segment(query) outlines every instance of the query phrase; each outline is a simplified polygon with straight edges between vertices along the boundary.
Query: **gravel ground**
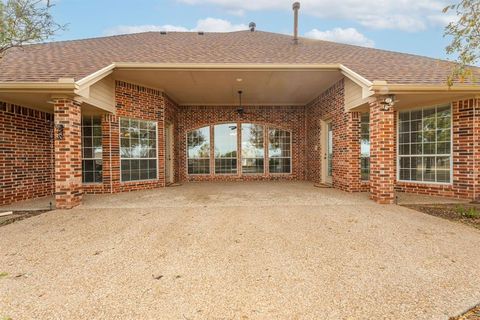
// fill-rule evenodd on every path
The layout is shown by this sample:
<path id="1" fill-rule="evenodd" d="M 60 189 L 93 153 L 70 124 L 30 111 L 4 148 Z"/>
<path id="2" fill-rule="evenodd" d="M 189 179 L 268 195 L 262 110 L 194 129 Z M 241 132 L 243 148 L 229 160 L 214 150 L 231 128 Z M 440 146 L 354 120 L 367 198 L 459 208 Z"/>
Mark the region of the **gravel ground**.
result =
<path id="1" fill-rule="evenodd" d="M 307 183 L 200 183 L 165 189 L 122 194 L 87 197 L 83 206 L 69 211 L 53 211 L 5 226 L 0 228 L 0 318 L 25 319 L 377 319 L 446 319 L 460 314 L 480 302 L 480 230 L 397 206 L 381 206 L 369 201 L 365 194 L 348 194 L 332 189 L 318 189 Z"/>

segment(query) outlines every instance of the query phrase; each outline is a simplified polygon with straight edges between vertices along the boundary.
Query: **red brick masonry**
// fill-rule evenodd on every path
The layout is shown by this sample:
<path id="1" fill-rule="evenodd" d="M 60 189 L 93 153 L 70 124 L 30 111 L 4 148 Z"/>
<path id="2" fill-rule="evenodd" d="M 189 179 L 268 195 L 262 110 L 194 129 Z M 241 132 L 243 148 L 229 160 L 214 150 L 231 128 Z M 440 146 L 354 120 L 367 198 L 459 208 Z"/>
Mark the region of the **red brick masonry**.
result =
<path id="1" fill-rule="evenodd" d="M 62 209 L 70 209 L 80 204 L 83 196 L 82 179 L 82 161 L 81 138 L 81 108 L 79 103 L 69 98 L 59 98 L 54 100 L 54 114 L 55 130 L 54 134 L 55 148 L 55 185 L 56 207 Z"/>
<path id="2" fill-rule="evenodd" d="M 0 102 L 0 205 L 9 204 L 13 202 L 29 199 L 52 195 L 54 188 L 53 115 L 51 114 L 3 102 Z"/>

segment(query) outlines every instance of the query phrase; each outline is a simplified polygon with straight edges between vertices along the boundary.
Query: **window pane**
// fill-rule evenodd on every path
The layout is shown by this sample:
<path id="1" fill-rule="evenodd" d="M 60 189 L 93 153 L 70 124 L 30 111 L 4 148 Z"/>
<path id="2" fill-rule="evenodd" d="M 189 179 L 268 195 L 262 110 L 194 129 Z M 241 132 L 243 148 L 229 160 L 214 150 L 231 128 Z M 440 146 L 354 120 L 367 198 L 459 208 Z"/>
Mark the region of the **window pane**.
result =
<path id="1" fill-rule="evenodd" d="M 399 149 L 399 179 L 404 180 L 434 182 L 450 182 L 451 138 L 451 112 L 449 106 L 441 107 L 425 108 L 417 110 L 401 112 L 399 115 L 399 135 L 398 139 Z M 408 119 L 410 119 L 410 125 L 408 125 Z M 410 135 L 410 141 L 408 141 L 408 135 Z"/>
<path id="2" fill-rule="evenodd" d="M 122 181 L 130 181 L 156 179 L 157 167 L 150 168 L 150 162 L 156 163 L 157 159 L 156 136 L 156 127 L 157 123 L 153 121 L 147 121 L 132 119 L 121 119 L 120 123 L 121 141 L 121 147 L 120 151 L 121 159 Z M 148 128 L 155 132 L 154 134 L 149 134 Z"/>
<path id="3" fill-rule="evenodd" d="M 369 118 L 369 113 L 362 113 L 361 116 L 361 180 L 369 180 L 370 172 L 370 146 L 369 125 L 370 127 Z M 409 142 L 409 134 L 402 137 L 403 142 Z M 409 122 L 405 122 L 407 123 L 401 123 L 407 128 L 409 128 Z"/>
<path id="4" fill-rule="evenodd" d="M 423 141 L 423 139 L 422 132 L 411 132 L 410 134 L 411 138 L 411 142 L 414 143 L 418 143 Z"/>
<path id="5" fill-rule="evenodd" d="M 410 180 L 410 169 L 400 169 L 400 180 Z"/>
<path id="6" fill-rule="evenodd" d="M 188 174 L 210 174 L 210 127 L 202 127 L 204 128 L 197 129 L 187 133 L 187 148 L 188 170 Z"/>
<path id="7" fill-rule="evenodd" d="M 82 179 L 84 183 L 97 183 L 102 181 L 102 137 L 101 118 L 98 116 L 82 116 L 82 154 L 83 158 L 82 165 Z"/>
<path id="8" fill-rule="evenodd" d="M 242 149 L 242 173 L 246 174 L 253 173 L 264 173 L 264 156 L 265 152 L 264 147 L 264 130 L 263 126 L 259 125 L 251 124 L 242 124 L 242 135 L 241 139 Z"/>
<path id="9" fill-rule="evenodd" d="M 89 148 L 93 147 L 93 141 L 91 137 L 90 136 L 86 136 L 84 134 L 82 140 L 84 149 L 85 147 Z"/>
<path id="10" fill-rule="evenodd" d="M 290 158 L 270 158 L 269 163 L 269 167 L 270 173 L 290 173 Z"/>
<path id="11" fill-rule="evenodd" d="M 291 135 L 289 131 L 282 130 L 276 129 L 269 129 L 269 169 L 270 173 L 291 173 L 291 156 L 290 152 L 291 148 Z"/>
<path id="12" fill-rule="evenodd" d="M 437 157 L 437 159 L 436 163 L 437 169 L 445 170 L 449 170 L 450 168 L 450 157 Z"/>
<path id="13" fill-rule="evenodd" d="M 450 182 L 450 170 L 437 170 L 437 182 L 442 182 L 446 183 Z"/>
<path id="14" fill-rule="evenodd" d="M 214 125 L 214 140 L 215 162 L 215 174 L 235 174 L 237 171 L 237 123 L 231 123 L 229 124 Z"/>
<path id="15" fill-rule="evenodd" d="M 400 160 L 400 169 L 406 169 L 410 168 L 410 160 L 412 160 L 408 157 L 401 157 Z"/>
<path id="16" fill-rule="evenodd" d="M 208 174 L 210 173 L 209 169 L 210 165 L 209 166 L 210 159 L 189 159 L 188 162 L 188 173 L 191 174 Z"/>
<path id="17" fill-rule="evenodd" d="M 450 142 L 451 138 L 450 133 L 450 129 L 439 129 L 441 130 L 437 130 L 437 141 L 444 142 Z"/>

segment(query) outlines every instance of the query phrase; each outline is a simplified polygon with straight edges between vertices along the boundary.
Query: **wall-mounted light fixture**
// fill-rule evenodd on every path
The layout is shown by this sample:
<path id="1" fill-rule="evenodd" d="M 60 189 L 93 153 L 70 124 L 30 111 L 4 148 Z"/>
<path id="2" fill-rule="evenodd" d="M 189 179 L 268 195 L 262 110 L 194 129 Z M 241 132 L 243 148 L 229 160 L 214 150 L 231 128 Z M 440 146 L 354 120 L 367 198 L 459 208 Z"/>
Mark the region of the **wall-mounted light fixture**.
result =
<path id="1" fill-rule="evenodd" d="M 391 95 L 386 96 L 384 100 L 381 103 L 383 107 L 382 109 L 383 111 L 387 111 L 392 107 L 394 106 L 397 101 L 395 98 L 395 95 L 391 94 Z"/>
<path id="2" fill-rule="evenodd" d="M 57 124 L 55 125 L 56 133 L 56 139 L 59 140 L 63 140 L 64 138 L 64 125 L 62 124 Z"/>

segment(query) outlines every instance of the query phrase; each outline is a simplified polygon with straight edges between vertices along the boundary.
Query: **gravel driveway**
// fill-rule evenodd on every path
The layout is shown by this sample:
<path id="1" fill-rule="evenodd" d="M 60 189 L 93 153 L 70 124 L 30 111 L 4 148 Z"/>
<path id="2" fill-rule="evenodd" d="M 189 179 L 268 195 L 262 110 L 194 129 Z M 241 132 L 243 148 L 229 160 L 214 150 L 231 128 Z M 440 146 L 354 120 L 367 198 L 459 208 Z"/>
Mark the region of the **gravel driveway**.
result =
<path id="1" fill-rule="evenodd" d="M 365 194 L 347 194 L 337 190 L 313 188 L 310 183 L 198 183 L 164 189 L 112 195 L 87 196 L 83 206 L 69 211 L 53 211 L 0 228 L 0 276 L 0 304 L 0 318 L 25 319 L 375 319 L 447 319 L 462 312 L 480 302 L 480 231 L 461 224 L 444 220 L 398 206 L 382 206 L 369 201 Z"/>

